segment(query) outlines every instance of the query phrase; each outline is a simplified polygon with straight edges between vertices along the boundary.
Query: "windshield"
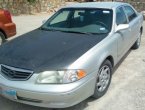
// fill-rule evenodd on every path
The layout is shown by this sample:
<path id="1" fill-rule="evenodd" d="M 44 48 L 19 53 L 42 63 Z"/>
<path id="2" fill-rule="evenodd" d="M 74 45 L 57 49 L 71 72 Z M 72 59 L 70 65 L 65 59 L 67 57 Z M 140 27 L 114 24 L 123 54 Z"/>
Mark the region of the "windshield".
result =
<path id="1" fill-rule="evenodd" d="M 94 9 L 82 8 L 84 9 L 78 8 L 80 9 L 72 8 L 65 8 L 67 9 L 62 9 L 60 10 L 49 19 L 41 28 L 42 29 L 48 30 L 68 32 L 81 33 L 87 33 L 98 34 L 109 33 L 111 31 L 112 25 L 112 18 L 113 14 L 112 10 L 106 9 Z"/>

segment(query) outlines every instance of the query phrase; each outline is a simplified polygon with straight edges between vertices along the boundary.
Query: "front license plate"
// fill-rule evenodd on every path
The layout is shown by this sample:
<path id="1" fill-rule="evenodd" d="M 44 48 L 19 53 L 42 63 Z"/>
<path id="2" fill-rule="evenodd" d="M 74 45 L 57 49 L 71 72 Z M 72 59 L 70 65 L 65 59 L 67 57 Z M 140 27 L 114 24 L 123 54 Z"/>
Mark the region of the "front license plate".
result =
<path id="1" fill-rule="evenodd" d="M 17 95 L 15 94 L 17 94 L 15 90 L 3 89 L 1 89 L 1 94 L 6 97 L 12 99 L 17 99 Z"/>

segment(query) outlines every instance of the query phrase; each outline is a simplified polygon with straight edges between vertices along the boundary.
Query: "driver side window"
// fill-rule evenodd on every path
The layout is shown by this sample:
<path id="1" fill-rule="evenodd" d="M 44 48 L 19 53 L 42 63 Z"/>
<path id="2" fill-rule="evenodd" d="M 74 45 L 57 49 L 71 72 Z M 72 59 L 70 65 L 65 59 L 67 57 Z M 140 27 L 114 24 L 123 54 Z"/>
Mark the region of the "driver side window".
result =
<path id="1" fill-rule="evenodd" d="M 122 7 L 121 7 L 117 9 L 116 12 L 116 23 L 117 25 L 122 24 L 127 24 L 127 19 L 124 11 Z"/>

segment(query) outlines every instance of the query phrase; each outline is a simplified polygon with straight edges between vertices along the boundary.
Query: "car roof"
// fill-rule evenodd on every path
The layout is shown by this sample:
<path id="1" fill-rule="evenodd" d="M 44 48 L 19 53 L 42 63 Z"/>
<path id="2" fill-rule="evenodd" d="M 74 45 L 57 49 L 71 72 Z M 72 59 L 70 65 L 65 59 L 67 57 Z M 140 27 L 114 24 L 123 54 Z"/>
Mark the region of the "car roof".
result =
<path id="1" fill-rule="evenodd" d="M 83 3 L 78 3 L 66 6 L 65 8 L 100 8 L 111 9 L 119 7 L 117 6 L 125 5 L 129 5 L 127 3 L 119 2 L 87 2 Z"/>

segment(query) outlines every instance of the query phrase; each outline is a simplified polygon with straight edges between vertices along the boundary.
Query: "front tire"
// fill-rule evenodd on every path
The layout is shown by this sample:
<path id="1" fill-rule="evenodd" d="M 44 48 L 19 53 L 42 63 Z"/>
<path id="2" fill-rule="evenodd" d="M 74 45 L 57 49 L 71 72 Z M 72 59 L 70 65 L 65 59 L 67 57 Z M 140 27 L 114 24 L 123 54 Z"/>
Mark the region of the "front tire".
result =
<path id="1" fill-rule="evenodd" d="M 95 86 L 95 89 L 93 97 L 97 99 L 103 96 L 107 91 L 109 87 L 111 81 L 112 75 L 112 65 L 110 61 L 109 60 L 105 60 L 101 66 L 99 70 Z"/>

